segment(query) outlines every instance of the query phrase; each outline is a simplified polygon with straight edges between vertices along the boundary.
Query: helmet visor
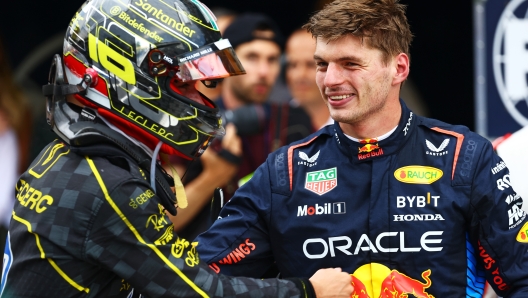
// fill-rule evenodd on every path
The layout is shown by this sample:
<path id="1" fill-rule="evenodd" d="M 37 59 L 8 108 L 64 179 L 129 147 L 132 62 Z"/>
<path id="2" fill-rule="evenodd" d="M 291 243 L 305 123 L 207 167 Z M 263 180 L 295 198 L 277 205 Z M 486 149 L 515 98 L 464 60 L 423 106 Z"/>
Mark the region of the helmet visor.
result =
<path id="1" fill-rule="evenodd" d="M 223 39 L 212 44 L 210 44 L 199 49 L 176 57 L 180 72 L 179 73 L 180 78 L 182 81 L 205 80 L 211 80 L 224 78 L 230 76 L 245 74 L 246 73 L 242 65 L 238 59 L 233 48 L 227 39 Z"/>

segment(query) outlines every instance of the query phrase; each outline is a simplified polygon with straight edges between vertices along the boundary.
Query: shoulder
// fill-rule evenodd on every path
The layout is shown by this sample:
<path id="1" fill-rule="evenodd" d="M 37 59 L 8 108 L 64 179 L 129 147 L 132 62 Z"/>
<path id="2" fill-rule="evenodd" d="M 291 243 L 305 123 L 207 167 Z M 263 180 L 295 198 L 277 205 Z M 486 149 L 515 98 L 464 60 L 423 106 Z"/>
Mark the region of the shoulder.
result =
<path id="1" fill-rule="evenodd" d="M 461 125 L 455 125 L 446 123 L 439 120 L 425 117 L 417 116 L 419 126 L 423 127 L 422 133 L 427 134 L 441 134 L 450 136 L 454 137 L 461 142 L 466 141 L 470 139 L 475 142 L 484 143 L 490 143 L 489 140 L 478 134 L 472 131 L 468 127 Z"/>
<path id="2" fill-rule="evenodd" d="M 289 144 L 280 148 L 271 154 L 269 155 L 271 156 L 279 154 L 288 152 L 294 150 L 298 148 L 306 148 L 316 146 L 321 146 L 327 140 L 333 137 L 334 131 L 333 125 L 329 125 L 317 131 L 310 134 L 304 138 L 297 141 L 292 142 Z"/>
<path id="3" fill-rule="evenodd" d="M 484 137 L 472 131 L 467 126 L 449 124 L 435 119 L 419 117 L 419 124 L 423 129 L 417 131 L 427 138 L 432 138 L 436 135 L 445 140 L 453 141 L 454 145 L 451 145 L 453 149 L 453 178 L 456 184 L 469 184 L 474 176 L 475 172 L 481 164 L 493 159 L 495 155 L 490 141 Z"/>

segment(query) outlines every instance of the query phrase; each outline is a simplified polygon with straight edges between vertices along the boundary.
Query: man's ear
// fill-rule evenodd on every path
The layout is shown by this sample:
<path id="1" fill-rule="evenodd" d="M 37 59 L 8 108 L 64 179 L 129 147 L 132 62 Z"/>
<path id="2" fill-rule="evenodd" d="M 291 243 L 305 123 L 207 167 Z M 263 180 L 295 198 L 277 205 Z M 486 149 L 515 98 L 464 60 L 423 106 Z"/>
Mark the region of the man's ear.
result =
<path id="1" fill-rule="evenodd" d="M 400 53 L 395 57 L 394 62 L 394 66 L 396 69 L 395 75 L 394 73 L 392 84 L 396 85 L 400 84 L 406 80 L 409 74 L 410 68 L 410 63 L 408 55 L 404 53 Z"/>

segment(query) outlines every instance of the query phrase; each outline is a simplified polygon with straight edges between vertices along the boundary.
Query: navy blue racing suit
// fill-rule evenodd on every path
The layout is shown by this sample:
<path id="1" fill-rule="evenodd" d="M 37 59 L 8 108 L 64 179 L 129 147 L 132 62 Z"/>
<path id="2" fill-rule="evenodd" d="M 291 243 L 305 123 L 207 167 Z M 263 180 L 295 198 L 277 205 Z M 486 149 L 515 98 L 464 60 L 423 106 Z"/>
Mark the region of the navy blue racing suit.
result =
<path id="1" fill-rule="evenodd" d="M 527 217 L 522 210 L 522 200 L 510 186 L 509 172 L 503 161 L 494 152 L 489 141 L 466 128 L 415 115 L 402 103 L 402 117 L 395 131 L 384 140 L 369 139 L 356 142 L 344 135 L 338 123 L 328 126 L 306 138 L 275 151 L 226 205 L 211 229 L 197 237 L 199 254 L 215 271 L 231 275 L 259 276 L 275 263 L 284 277 L 312 275 L 318 268 L 339 267 L 351 274 L 356 297 L 437 297 L 481 297 L 486 279 L 498 294 L 507 297 L 528 297 Z"/>

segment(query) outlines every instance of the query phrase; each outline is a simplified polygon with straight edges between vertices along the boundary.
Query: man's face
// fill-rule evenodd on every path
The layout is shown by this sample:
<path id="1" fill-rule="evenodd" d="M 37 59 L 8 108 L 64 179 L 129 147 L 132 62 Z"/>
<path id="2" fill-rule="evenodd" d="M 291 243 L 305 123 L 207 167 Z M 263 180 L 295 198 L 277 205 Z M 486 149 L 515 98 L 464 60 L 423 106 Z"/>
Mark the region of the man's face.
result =
<path id="1" fill-rule="evenodd" d="M 280 65 L 279 60 L 281 52 L 279 47 L 275 42 L 257 39 L 250 42 L 244 43 L 235 48 L 236 54 L 246 71 L 245 75 L 229 77 L 229 87 L 237 98 L 244 103 L 260 103 L 265 102 L 276 80 L 280 70 Z"/>
<path id="2" fill-rule="evenodd" d="M 316 50 L 314 55 L 317 69 L 316 74 L 316 81 L 321 94 L 329 109 L 332 118 L 340 123 L 357 124 L 368 120 L 370 116 L 381 113 L 387 101 L 392 85 L 392 77 L 396 71 L 396 67 L 392 67 L 394 59 L 385 65 L 382 59 L 382 51 L 366 46 L 366 42 L 352 35 L 348 35 L 339 39 L 330 42 L 321 38 L 317 38 Z"/>
<path id="3" fill-rule="evenodd" d="M 178 80 L 174 80 L 172 83 L 180 92 L 181 94 L 189 99 L 194 101 L 200 104 L 205 105 L 205 103 L 202 97 L 197 90 L 196 87 L 197 82 L 196 81 L 184 82 Z"/>
<path id="4" fill-rule="evenodd" d="M 286 47 L 286 53 L 288 62 L 286 70 L 286 81 L 292 95 L 300 104 L 305 106 L 322 102 L 321 95 L 315 80 L 316 70 L 315 63 L 313 57 L 316 45 L 315 40 L 310 33 L 302 31 L 298 31 L 291 36 L 288 41 Z"/>

